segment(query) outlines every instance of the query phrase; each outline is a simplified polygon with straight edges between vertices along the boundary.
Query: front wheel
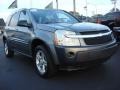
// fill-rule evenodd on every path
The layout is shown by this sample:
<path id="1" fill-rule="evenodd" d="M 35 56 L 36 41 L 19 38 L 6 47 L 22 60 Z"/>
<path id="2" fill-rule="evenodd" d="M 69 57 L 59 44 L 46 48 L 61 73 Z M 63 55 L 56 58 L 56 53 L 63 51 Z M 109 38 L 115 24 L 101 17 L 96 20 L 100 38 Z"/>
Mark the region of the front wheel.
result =
<path id="1" fill-rule="evenodd" d="M 13 57 L 14 55 L 14 51 L 11 50 L 8 45 L 7 41 L 5 41 L 4 44 L 4 50 L 6 57 Z"/>
<path id="2" fill-rule="evenodd" d="M 55 66 L 52 60 L 50 55 L 46 49 L 42 46 L 40 46 L 40 45 L 35 48 L 35 53 L 34 57 L 35 61 L 35 65 L 40 76 L 44 78 L 47 78 L 53 76 L 55 74 L 56 70 Z"/>

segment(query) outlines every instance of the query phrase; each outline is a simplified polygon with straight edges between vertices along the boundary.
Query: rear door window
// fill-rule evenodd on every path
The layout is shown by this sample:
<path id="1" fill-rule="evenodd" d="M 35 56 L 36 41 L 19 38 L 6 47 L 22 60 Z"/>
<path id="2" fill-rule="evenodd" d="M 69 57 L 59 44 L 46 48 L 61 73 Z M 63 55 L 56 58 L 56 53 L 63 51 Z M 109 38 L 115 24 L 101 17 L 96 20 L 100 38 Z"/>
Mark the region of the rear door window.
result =
<path id="1" fill-rule="evenodd" d="M 8 26 L 17 26 L 19 15 L 19 13 L 15 13 L 12 17 L 10 21 Z"/>

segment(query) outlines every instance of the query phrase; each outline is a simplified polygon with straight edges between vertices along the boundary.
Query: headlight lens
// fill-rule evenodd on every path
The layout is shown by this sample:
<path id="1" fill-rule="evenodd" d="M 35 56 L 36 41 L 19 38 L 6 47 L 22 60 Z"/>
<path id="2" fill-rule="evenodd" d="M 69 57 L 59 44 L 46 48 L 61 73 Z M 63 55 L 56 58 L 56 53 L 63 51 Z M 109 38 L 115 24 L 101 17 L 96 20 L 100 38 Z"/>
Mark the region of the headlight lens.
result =
<path id="1" fill-rule="evenodd" d="M 71 35 L 76 35 L 76 33 L 71 31 L 63 30 L 57 30 L 55 33 L 55 45 L 68 46 L 80 46 L 80 44 L 79 39 L 75 38 L 69 38 L 66 36 Z"/>

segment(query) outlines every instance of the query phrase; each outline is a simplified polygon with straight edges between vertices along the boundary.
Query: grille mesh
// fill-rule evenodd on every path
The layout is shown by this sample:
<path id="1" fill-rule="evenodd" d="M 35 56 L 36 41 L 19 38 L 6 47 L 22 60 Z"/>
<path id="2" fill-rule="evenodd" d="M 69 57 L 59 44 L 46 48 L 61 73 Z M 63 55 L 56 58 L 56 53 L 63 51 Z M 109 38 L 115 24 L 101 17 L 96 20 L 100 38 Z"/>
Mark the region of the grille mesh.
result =
<path id="1" fill-rule="evenodd" d="M 87 44 L 85 45 L 94 45 L 107 43 L 111 41 L 112 41 L 112 35 L 110 34 L 108 35 L 99 37 L 91 38 L 84 38 L 85 43 Z M 95 31 L 87 32 L 83 32 L 79 33 L 82 35 L 90 35 L 102 33 L 107 33 L 108 31 L 109 30 L 104 30 L 102 31 Z"/>

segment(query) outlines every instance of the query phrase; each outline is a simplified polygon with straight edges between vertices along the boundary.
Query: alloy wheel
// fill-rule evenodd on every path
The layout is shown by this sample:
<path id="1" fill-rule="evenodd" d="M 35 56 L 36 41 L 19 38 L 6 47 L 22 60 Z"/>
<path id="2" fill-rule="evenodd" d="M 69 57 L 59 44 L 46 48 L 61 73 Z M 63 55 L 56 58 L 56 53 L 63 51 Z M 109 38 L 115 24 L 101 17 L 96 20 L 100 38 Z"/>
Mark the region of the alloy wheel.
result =
<path id="1" fill-rule="evenodd" d="M 38 71 L 39 69 L 40 74 L 42 74 L 42 75 L 46 73 L 47 71 L 47 62 L 46 57 L 43 51 L 42 50 L 38 50 L 38 52 L 36 54 L 36 64 Z"/>

